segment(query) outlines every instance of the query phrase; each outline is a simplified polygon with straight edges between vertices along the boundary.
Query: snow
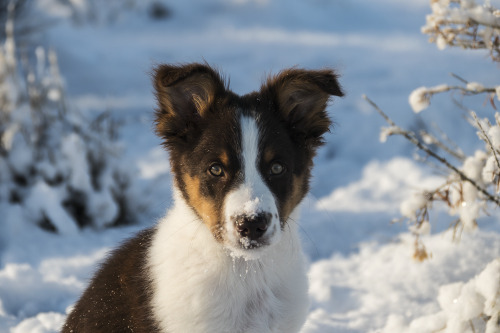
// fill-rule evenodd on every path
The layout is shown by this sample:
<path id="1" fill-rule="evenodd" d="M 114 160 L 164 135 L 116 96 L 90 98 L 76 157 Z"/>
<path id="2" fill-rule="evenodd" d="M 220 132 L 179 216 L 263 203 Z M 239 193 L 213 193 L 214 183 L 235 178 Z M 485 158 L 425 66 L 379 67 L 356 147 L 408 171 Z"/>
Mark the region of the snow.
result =
<path id="1" fill-rule="evenodd" d="M 402 202 L 405 197 L 410 197 L 412 192 L 417 189 L 425 190 L 437 186 L 440 182 L 440 178 L 424 174 L 417 164 L 411 160 L 406 158 L 397 157 L 386 162 L 382 162 L 374 160 L 365 166 L 360 179 L 346 186 L 334 189 L 331 194 L 318 200 L 316 207 L 321 210 L 334 211 L 363 212 L 395 212 L 394 209 L 400 205 L 398 204 L 409 205 L 408 208 L 414 211 L 422 207 L 426 200 L 419 194 L 406 204 Z"/>
<path id="2" fill-rule="evenodd" d="M 390 127 L 382 127 L 381 129 L 380 136 L 379 138 L 380 142 L 385 143 L 387 140 L 388 136 L 389 136 L 402 133 L 403 130 L 397 126 L 392 126 Z"/>
<path id="3" fill-rule="evenodd" d="M 433 332 L 447 327 L 447 332 L 472 332 L 467 319 L 472 319 L 477 332 L 498 332 L 498 327 L 477 317 L 478 313 L 498 317 L 500 274 L 500 226 L 498 210 L 488 209 L 489 217 L 476 219 L 481 208 L 474 188 L 465 188 L 466 206 L 456 207 L 456 213 L 471 226 L 455 238 L 448 225 L 457 217 L 448 217 L 444 205 L 434 204 L 429 220 L 409 230 L 405 222 L 391 223 L 394 218 L 413 215 L 427 202 L 421 191 L 435 188 L 446 180 L 424 165 L 411 160 L 414 149 L 400 138 L 387 136 L 399 132 L 396 126 L 379 131 L 386 124 L 360 97 L 366 93 L 403 128 L 417 129 L 420 120 L 438 123 L 471 156 L 485 144 L 471 139 L 477 132 L 463 120 L 447 94 L 434 95 L 431 107 L 428 92 L 446 90 L 450 71 L 486 87 L 495 86 L 500 100 L 499 79 L 485 53 L 452 49 L 440 51 L 419 32 L 430 10 L 427 0 L 411 1 L 290 1 L 234 0 L 167 2 L 173 17 L 163 21 L 152 21 L 147 15 L 148 1 L 137 1 L 134 9 L 122 10 L 111 23 L 104 20 L 118 2 L 102 5 L 96 25 L 82 20 L 72 24 L 70 3 L 81 13 L 87 13 L 92 2 L 43 0 L 36 2 L 37 10 L 58 20 L 37 41 L 45 46 L 36 50 L 37 58 L 57 57 L 68 95 L 63 98 L 86 114 L 110 110 L 114 118 L 124 124 L 120 132 L 126 160 L 121 162 L 141 184 L 141 191 L 134 195 L 148 203 L 148 214 L 136 225 L 109 229 L 77 229 L 59 203 L 64 194 L 40 181 L 29 197 L 29 211 L 2 199 L 10 195 L 1 178 L 12 170 L 29 168 L 31 149 L 24 145 L 17 127 L 8 128 L 0 138 L 3 147 L 16 154 L 13 165 L 0 164 L 0 332 L 57 332 L 68 312 L 108 252 L 142 228 L 153 225 L 171 204 L 171 181 L 167 155 L 152 132 L 152 111 L 155 103 L 148 73 L 153 65 L 163 62 L 180 63 L 205 60 L 221 69 L 231 80 L 231 88 L 241 94 L 258 88 L 264 77 L 290 65 L 309 68 L 336 67 L 348 96 L 334 101 L 329 111 L 336 125 L 316 158 L 310 194 L 303 203 L 300 227 L 308 259 L 312 307 L 303 333 L 370 333 Z M 70 181 L 78 188 L 90 188 L 87 162 L 81 159 L 81 138 L 70 136 L 62 139 L 66 163 L 40 165 L 49 178 L 69 164 L 78 166 Z M 100 217 L 98 228 L 107 225 L 117 214 L 109 183 L 104 182 L 100 190 L 91 190 L 91 215 Z M 463 170 L 480 183 L 492 183 L 499 169 L 492 157 L 481 152 L 463 164 Z M 56 223 L 59 234 L 50 233 L 33 226 L 26 214 L 42 211 Z M 415 243 L 413 233 L 418 234 L 430 257 L 422 263 L 412 259 Z M 480 117 L 492 117 L 491 106 L 482 99 L 473 104 Z M 497 125 L 486 128 L 496 148 L 500 142 Z M 450 194 L 452 203 L 461 201 L 457 188 Z M 489 12 L 478 9 L 476 15 L 492 21 Z M 63 97 L 56 89 L 48 95 L 55 101 Z M 433 3 L 433 9 L 445 11 L 441 1 Z M 21 125 L 29 110 L 15 118 Z M 33 73 L 39 76 L 43 69 L 41 64 Z M 434 112 L 413 113 L 429 108 Z"/>
<path id="4" fill-rule="evenodd" d="M 409 98 L 409 102 L 413 110 L 413 111 L 417 113 L 422 111 L 423 110 L 428 108 L 430 104 L 430 100 L 427 87 L 421 87 L 416 89 L 410 94 Z"/>
<path id="5" fill-rule="evenodd" d="M 499 150 L 500 148 L 500 126 L 496 125 L 498 126 L 491 126 L 487 133 L 492 143 L 493 147 L 497 150 Z"/>
<path id="6" fill-rule="evenodd" d="M 404 327 L 403 321 L 396 322 L 394 317 L 387 325 L 384 332 L 424 332 L 441 331 L 447 333 L 463 333 L 471 331 L 470 321 L 474 323 L 476 332 L 479 331 L 488 333 L 498 332 L 498 326 L 490 324 L 497 322 L 499 306 L 500 259 L 495 259 L 486 265 L 482 272 L 465 283 L 459 282 L 448 284 L 440 287 L 437 298 L 441 310 L 435 314 L 421 317 L 413 320 L 410 324 L 408 328 Z M 493 318 L 492 322 L 485 323 L 477 320 L 476 318 L 483 314 Z"/>
<path id="7" fill-rule="evenodd" d="M 386 333 L 415 332 L 433 332 L 423 325 L 431 325 L 430 321 L 437 323 L 445 322 L 458 311 L 476 311 L 477 307 L 466 308 L 469 304 L 460 309 L 451 309 L 445 314 L 440 313 L 444 297 L 448 297 L 444 306 L 452 306 L 455 297 L 449 294 L 441 295 L 441 285 L 445 286 L 445 293 L 449 285 L 460 279 L 469 280 L 482 271 L 490 262 L 497 260 L 500 249 L 500 237 L 479 231 L 475 235 L 465 234 L 460 243 L 443 242 L 443 234 L 427 236 L 426 242 L 432 253 L 432 259 L 421 263 L 407 259 L 410 254 L 408 245 L 414 241 L 409 235 L 403 235 L 391 242 L 383 245 L 370 243 L 362 245 L 358 253 L 346 257 L 335 254 L 330 258 L 312 263 L 310 271 L 310 276 L 313 282 L 310 289 L 313 300 L 313 307 L 305 332 L 375 332 L 380 331 Z M 493 248 L 475 248 L 474 243 L 478 245 L 484 241 L 491 242 Z M 487 273 L 494 286 L 495 272 Z M 478 267 L 478 272 L 470 270 L 470 265 Z M 482 300 L 480 311 L 486 303 Z M 432 315 L 432 320 L 428 317 L 422 320 L 422 317 Z M 477 301 L 477 292 L 472 299 Z"/>
<path id="8" fill-rule="evenodd" d="M 78 230 L 77 224 L 74 220 L 61 205 L 61 201 L 62 195 L 60 194 L 64 189 L 49 187 L 44 181 L 40 181 L 34 185 L 30 195 L 27 197 L 25 206 L 26 208 L 26 213 L 36 217 L 42 215 L 48 218 L 62 235 L 75 234 Z"/>
<path id="9" fill-rule="evenodd" d="M 484 89 L 485 88 L 484 85 L 481 84 L 477 82 L 468 82 L 466 85 L 466 89 L 472 91 L 480 91 Z"/>

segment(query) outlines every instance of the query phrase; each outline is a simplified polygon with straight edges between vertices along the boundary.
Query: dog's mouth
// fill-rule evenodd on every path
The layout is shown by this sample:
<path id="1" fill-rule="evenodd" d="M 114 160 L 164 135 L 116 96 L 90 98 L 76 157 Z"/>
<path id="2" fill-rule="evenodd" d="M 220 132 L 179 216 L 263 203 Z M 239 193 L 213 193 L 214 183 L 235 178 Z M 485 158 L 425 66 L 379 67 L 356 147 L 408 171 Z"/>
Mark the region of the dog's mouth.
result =
<path id="1" fill-rule="evenodd" d="M 260 241 L 254 240 L 253 240 L 248 237 L 241 237 L 239 240 L 240 244 L 243 250 L 244 249 L 249 250 L 259 248 L 265 245 L 266 244 Z"/>

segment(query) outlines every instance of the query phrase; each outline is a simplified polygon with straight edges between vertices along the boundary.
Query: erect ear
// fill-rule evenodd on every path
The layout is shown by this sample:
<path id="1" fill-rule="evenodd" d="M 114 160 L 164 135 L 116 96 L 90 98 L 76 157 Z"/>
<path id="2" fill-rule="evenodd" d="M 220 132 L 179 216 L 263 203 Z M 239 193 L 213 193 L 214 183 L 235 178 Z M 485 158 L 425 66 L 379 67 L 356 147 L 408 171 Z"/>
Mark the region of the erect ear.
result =
<path id="1" fill-rule="evenodd" d="M 300 140 L 305 140 L 307 144 L 314 148 L 322 144 L 322 135 L 330 129 L 331 122 L 326 111 L 327 104 L 330 96 L 343 96 L 342 90 L 337 80 L 337 76 L 331 69 L 317 70 L 290 69 L 280 72 L 278 75 L 270 77 L 262 88 L 261 92 L 265 93 L 267 91 L 274 100 L 282 116 L 285 120 L 296 137 Z"/>
<path id="2" fill-rule="evenodd" d="M 153 81 L 157 99 L 158 105 L 155 116 L 156 131 L 158 135 L 164 139 L 167 145 L 176 140 L 187 140 L 190 133 L 194 132 L 198 132 L 201 121 L 214 102 L 217 96 L 221 95 L 225 90 L 224 82 L 220 75 L 213 69 L 207 65 L 194 63 L 192 64 L 178 66 L 170 65 L 160 65 L 153 70 Z"/>

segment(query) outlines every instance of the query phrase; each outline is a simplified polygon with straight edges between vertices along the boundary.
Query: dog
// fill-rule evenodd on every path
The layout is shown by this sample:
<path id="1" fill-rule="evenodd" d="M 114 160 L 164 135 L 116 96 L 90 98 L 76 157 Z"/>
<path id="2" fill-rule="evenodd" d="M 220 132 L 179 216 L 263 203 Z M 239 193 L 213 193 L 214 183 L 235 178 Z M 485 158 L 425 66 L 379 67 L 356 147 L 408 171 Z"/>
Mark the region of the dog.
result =
<path id="1" fill-rule="evenodd" d="M 98 332 L 229 333 L 298 332 L 305 322 L 309 305 L 305 261 L 297 229 L 298 206 L 307 193 L 315 154 L 331 124 L 326 109 L 331 96 L 344 96 L 336 74 L 332 69 L 312 70 L 291 68 L 269 77 L 258 91 L 242 96 L 233 93 L 220 73 L 208 65 L 195 63 L 182 65 L 159 65 L 152 72 L 158 105 L 155 115 L 156 130 L 169 154 L 174 186 L 174 205 L 156 226 L 141 232 L 113 252 L 104 263 L 68 316 L 62 329 L 64 333 Z"/>

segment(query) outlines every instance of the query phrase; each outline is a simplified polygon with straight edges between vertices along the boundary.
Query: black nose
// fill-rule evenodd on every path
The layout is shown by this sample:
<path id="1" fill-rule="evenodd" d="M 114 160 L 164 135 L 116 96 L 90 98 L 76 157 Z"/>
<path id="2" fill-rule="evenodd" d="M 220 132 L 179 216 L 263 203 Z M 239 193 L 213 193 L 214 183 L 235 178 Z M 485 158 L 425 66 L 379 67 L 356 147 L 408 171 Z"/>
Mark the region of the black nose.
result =
<path id="1" fill-rule="evenodd" d="M 268 227 L 269 221 L 270 219 L 268 214 L 261 213 L 250 217 L 245 215 L 238 216 L 235 221 L 236 229 L 241 237 L 247 237 L 251 240 L 256 240 L 260 238 L 264 234 Z"/>

